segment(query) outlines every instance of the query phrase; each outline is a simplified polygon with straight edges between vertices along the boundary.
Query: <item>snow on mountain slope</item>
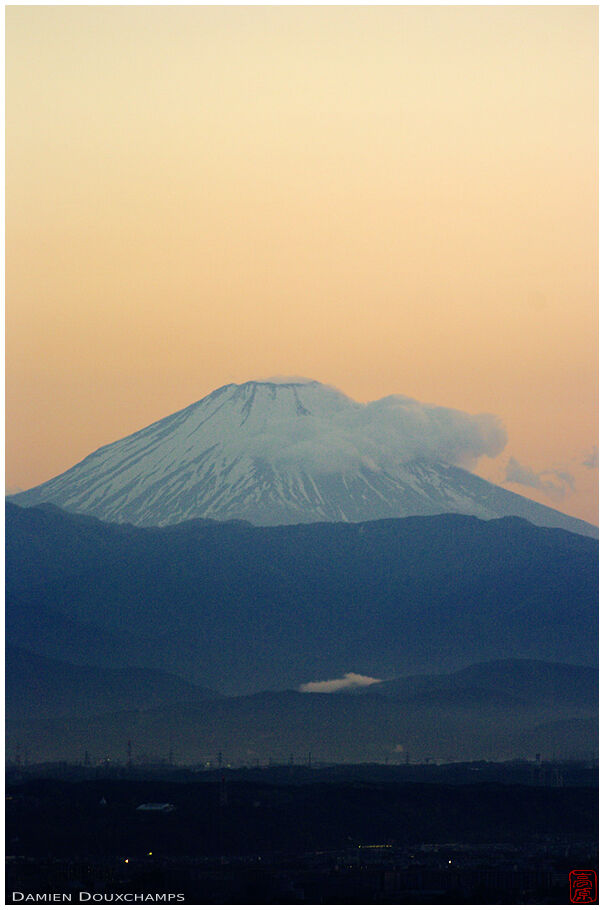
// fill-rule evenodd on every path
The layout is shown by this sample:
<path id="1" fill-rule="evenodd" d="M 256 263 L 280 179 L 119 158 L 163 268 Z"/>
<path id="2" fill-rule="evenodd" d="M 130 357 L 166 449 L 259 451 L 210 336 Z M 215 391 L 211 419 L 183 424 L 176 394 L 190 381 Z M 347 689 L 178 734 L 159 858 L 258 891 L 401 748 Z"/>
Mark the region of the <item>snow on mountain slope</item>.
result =
<path id="1" fill-rule="evenodd" d="M 477 415 L 426 405 L 402 396 L 392 396 L 363 405 L 335 389 L 311 380 L 279 382 L 268 381 L 226 385 L 192 405 L 94 453 L 58 477 L 11 498 L 22 507 L 48 501 L 68 510 L 90 514 L 103 520 L 148 525 L 163 525 L 194 518 L 241 519 L 264 525 L 322 521 L 356 521 L 455 511 L 488 519 L 516 514 L 540 525 L 559 527 L 593 536 L 594 527 L 488 483 L 469 471 L 479 456 L 497 456 L 506 444 L 506 433 L 497 418 L 487 414 Z"/>

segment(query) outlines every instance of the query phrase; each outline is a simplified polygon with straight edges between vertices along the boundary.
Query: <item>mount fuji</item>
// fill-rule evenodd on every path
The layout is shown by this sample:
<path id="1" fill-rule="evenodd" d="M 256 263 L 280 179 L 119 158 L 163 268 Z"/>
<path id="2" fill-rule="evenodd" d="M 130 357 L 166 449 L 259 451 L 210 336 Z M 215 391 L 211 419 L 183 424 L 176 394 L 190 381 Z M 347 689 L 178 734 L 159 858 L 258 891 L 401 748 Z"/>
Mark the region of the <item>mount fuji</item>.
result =
<path id="1" fill-rule="evenodd" d="M 68 511 L 84 513 L 106 521 L 142 525 L 168 525 L 191 519 L 244 520 L 260 526 L 333 521 L 351 522 L 442 513 L 464 513 L 486 519 L 517 515 L 541 526 L 556 527 L 590 536 L 598 536 L 596 527 L 508 491 L 471 473 L 477 458 L 498 456 L 506 444 L 506 432 L 496 417 L 487 414 L 475 415 L 423 404 L 397 394 L 366 404 L 358 403 L 334 388 L 311 380 L 286 381 L 258 381 L 225 385 L 193 404 L 95 452 L 59 476 L 10 498 L 20 507 L 50 502 Z"/>

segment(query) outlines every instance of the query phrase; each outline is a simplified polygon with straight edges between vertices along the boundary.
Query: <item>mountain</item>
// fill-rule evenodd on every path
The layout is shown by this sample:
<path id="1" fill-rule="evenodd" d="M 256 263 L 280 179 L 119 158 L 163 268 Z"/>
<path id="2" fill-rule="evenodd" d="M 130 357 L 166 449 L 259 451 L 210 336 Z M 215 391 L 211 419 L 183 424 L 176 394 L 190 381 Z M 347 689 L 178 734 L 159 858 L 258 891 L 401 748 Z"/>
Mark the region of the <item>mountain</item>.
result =
<path id="1" fill-rule="evenodd" d="M 125 710 L 142 710 L 175 704 L 197 703 L 218 696 L 214 692 L 194 686 L 176 676 L 160 671 L 141 668 L 111 669 L 100 667 L 75 665 L 69 662 L 49 659 L 9 645 L 6 649 L 5 663 L 6 712 L 8 717 L 33 718 L 45 718 L 65 716 L 92 716 L 97 714 Z"/>
<path id="2" fill-rule="evenodd" d="M 474 702 L 485 698 L 493 704 L 497 699 L 500 703 L 537 704 L 569 708 L 585 709 L 593 714 L 597 713 L 598 672 L 595 668 L 550 663 L 526 659 L 491 661 L 467 667 L 453 673 L 412 676 L 389 680 L 370 686 L 371 693 L 387 696 L 402 701 L 421 701 L 427 704 L 445 704 L 447 700 L 459 705 L 464 699 Z"/>
<path id="3" fill-rule="evenodd" d="M 106 445 L 58 477 L 11 498 L 23 507 L 47 502 L 108 521 L 160 526 L 194 518 L 239 519 L 265 526 L 323 521 L 357 521 L 455 512 L 487 519 L 515 515 L 537 524 L 597 536 L 595 527 L 498 487 L 463 468 L 481 456 L 499 454 L 505 443 L 505 432 L 496 418 L 433 407 L 396 395 L 362 405 L 333 388 L 314 381 L 266 382 L 226 385 L 188 407 L 112 444 Z"/>
<path id="4" fill-rule="evenodd" d="M 383 680 L 413 673 L 451 672 L 475 662 L 519 658 L 593 666 L 597 663 L 597 541 L 557 529 L 539 528 L 516 517 L 487 521 L 464 515 L 427 516 L 359 523 L 327 523 L 274 527 L 192 521 L 159 529 L 107 523 L 50 506 L 24 509 L 9 503 L 6 507 L 6 642 L 50 658 L 98 666 L 159 668 L 230 695 L 299 686 L 312 681 L 335 679 L 352 672 Z"/>
<path id="5" fill-rule="evenodd" d="M 78 761 L 86 749 L 95 764 L 101 757 L 124 763 L 129 740 L 133 743 L 133 761 L 165 759 L 172 745 L 177 761 L 196 765 L 214 760 L 221 751 L 225 762 L 251 765 L 271 759 L 286 764 L 292 755 L 297 763 L 305 762 L 310 749 L 316 762 L 404 761 L 409 753 L 414 763 L 428 756 L 438 761 L 532 758 L 536 751 L 548 756 L 590 758 L 597 745 L 596 669 L 523 661 L 509 661 L 468 667 L 460 674 L 428 676 L 421 692 L 412 680 L 399 680 L 396 694 L 387 694 L 376 685 L 353 697 L 340 694 L 305 694 L 293 691 L 256 693 L 248 696 L 208 700 L 199 698 L 137 710 L 83 711 L 81 698 L 71 689 L 76 709 L 69 717 L 65 700 L 59 717 L 54 709 L 35 718 L 9 701 L 7 716 L 7 751 L 12 755 L 26 744 L 30 761 Z M 569 685 L 573 697 L 555 699 L 556 688 L 560 691 Z M 71 675 L 76 669 L 63 665 L 62 672 Z"/>

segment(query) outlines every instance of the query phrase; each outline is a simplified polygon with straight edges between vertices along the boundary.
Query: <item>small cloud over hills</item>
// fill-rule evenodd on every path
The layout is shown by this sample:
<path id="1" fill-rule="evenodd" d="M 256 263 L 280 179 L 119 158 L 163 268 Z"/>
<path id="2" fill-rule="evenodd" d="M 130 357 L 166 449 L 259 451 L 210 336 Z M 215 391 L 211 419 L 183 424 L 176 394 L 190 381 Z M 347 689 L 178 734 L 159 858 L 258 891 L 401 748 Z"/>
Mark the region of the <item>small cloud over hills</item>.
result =
<path id="1" fill-rule="evenodd" d="M 299 692 L 326 693 L 330 693 L 352 688 L 365 687 L 381 682 L 382 680 L 350 672 L 340 678 L 322 681 L 309 682 L 299 686 Z"/>

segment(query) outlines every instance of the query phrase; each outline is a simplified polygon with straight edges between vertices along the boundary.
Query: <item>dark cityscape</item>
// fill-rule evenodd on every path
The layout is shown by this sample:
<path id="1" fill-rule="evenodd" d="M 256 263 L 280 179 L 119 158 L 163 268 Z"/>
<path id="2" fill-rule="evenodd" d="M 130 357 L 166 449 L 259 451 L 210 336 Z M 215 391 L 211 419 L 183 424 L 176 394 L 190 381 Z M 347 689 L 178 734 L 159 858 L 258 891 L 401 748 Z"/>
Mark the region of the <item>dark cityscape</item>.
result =
<path id="1" fill-rule="evenodd" d="M 164 896 L 164 903 L 359 903 L 409 904 L 438 903 L 566 903 L 571 868 L 597 869 L 597 767 L 584 762 L 538 762 L 307 767 L 295 765 L 233 769 L 216 767 L 210 771 L 161 766 L 9 766 L 7 792 L 7 903 L 20 903 L 31 893 L 62 894 L 71 903 L 93 903 L 120 894 Z"/>

